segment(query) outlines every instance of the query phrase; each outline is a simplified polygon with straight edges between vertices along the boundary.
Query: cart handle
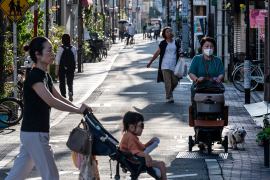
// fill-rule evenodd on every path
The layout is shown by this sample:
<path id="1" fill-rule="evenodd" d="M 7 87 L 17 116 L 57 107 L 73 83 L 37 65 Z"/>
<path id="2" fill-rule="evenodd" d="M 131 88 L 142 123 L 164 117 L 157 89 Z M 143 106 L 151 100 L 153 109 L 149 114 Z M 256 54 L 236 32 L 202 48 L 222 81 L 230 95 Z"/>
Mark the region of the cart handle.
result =
<path id="1" fill-rule="evenodd" d="M 208 81 L 212 80 L 212 78 L 204 78 L 204 81 Z M 200 82 L 198 80 L 194 85 L 195 88 Z"/>

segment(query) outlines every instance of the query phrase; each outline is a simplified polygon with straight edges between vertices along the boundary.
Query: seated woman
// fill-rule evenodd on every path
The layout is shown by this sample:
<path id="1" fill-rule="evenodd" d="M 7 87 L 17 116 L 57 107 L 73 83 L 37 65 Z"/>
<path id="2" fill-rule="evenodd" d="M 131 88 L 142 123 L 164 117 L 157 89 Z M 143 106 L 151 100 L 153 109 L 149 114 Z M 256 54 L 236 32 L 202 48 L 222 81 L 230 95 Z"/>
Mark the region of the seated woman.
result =
<path id="1" fill-rule="evenodd" d="M 214 49 L 216 45 L 216 41 L 213 39 L 209 37 L 205 37 L 201 39 L 200 44 L 203 53 L 204 54 L 195 56 L 193 59 L 188 73 L 193 82 L 191 88 L 191 98 L 192 106 L 194 103 L 194 98 L 195 94 L 194 89 L 194 85 L 197 81 L 202 82 L 203 82 L 206 77 L 207 79 L 207 75 L 206 68 L 208 69 L 209 77 L 210 78 L 217 77 L 216 82 L 219 83 L 223 80 L 225 73 L 222 60 L 218 57 L 213 55 Z M 205 68 L 204 61 L 206 62 L 206 66 Z"/>

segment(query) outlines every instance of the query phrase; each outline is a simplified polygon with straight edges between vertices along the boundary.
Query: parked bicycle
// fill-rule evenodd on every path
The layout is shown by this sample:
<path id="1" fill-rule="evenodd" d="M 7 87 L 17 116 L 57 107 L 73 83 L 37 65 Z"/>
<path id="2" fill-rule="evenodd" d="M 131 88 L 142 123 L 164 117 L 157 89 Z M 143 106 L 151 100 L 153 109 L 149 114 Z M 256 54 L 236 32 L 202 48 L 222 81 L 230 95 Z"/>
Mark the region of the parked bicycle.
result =
<path id="1" fill-rule="evenodd" d="M 249 63 L 251 63 L 251 71 L 250 69 L 251 77 L 251 84 L 250 91 L 251 91 L 255 90 L 259 83 L 264 83 L 264 75 L 262 70 L 261 67 L 263 63 L 262 62 L 264 61 L 260 60 L 253 60 L 253 61 Z M 239 91 L 244 92 L 244 64 L 239 64 L 235 69 L 232 74 L 233 79 L 233 83 L 234 85 Z"/>
<path id="2" fill-rule="evenodd" d="M 17 71 L 17 98 L 19 99 L 23 99 L 23 88 L 24 78 L 24 74 L 23 70 L 19 69 Z M 5 72 L 5 78 L 6 80 L 5 84 L 8 85 L 13 85 L 14 83 L 14 78 L 13 71 L 9 71 Z"/>
<path id="3" fill-rule="evenodd" d="M 23 115 L 23 105 L 22 100 L 21 100 L 11 97 L 8 98 L 0 99 L 0 122 L 1 122 L 8 125 L 12 125 L 16 124 L 22 119 Z"/>

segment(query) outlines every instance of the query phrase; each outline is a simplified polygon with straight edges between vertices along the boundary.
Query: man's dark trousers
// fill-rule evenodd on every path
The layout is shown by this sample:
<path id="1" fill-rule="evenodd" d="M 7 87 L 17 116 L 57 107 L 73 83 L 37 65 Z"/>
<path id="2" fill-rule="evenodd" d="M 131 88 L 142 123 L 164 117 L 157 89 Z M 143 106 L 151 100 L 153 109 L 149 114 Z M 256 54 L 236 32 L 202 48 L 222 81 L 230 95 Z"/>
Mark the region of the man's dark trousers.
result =
<path id="1" fill-rule="evenodd" d="M 66 98 L 66 92 L 65 77 L 67 78 L 67 82 L 69 93 L 70 91 L 73 95 L 73 83 L 74 75 L 74 71 L 68 71 L 63 68 L 65 67 L 60 67 L 59 70 L 59 75 L 60 87 L 59 85 L 60 89 L 61 95 Z"/>

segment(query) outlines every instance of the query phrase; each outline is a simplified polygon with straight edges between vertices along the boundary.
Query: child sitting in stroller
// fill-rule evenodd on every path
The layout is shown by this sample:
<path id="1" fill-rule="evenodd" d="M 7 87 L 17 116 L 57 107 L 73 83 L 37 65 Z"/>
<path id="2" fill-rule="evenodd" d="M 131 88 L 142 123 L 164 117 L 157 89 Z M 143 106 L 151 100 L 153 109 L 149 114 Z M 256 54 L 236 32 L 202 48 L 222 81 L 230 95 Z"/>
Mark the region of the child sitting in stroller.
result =
<path id="1" fill-rule="evenodd" d="M 145 150 L 155 142 L 156 142 L 158 138 L 154 138 L 145 144 L 142 144 L 139 140 L 138 136 L 141 136 L 142 132 L 144 128 L 144 117 L 139 112 L 131 111 L 127 111 L 124 116 L 122 121 L 123 127 L 123 133 L 124 133 L 119 146 L 121 151 L 130 153 L 137 156 L 145 158 L 146 164 L 149 168 L 150 167 L 152 166 L 154 170 L 155 170 L 157 175 L 161 176 L 161 180 L 167 180 L 166 173 L 166 169 L 165 165 L 163 161 L 153 161 L 150 155 Z M 129 160 L 135 163 L 138 162 L 138 161 L 130 157 Z"/>

